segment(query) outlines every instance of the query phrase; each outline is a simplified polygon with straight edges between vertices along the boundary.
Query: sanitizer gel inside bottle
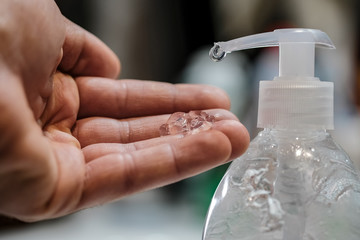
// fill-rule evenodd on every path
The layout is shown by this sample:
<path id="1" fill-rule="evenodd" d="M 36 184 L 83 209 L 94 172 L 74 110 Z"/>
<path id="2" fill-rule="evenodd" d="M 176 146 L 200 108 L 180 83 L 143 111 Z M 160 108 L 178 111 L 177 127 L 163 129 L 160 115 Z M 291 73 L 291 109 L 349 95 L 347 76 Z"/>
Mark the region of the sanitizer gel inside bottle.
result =
<path id="1" fill-rule="evenodd" d="M 224 176 L 215 193 L 209 208 L 202 239 L 204 240 L 360 240 L 360 181 L 358 172 L 345 152 L 334 141 L 327 131 L 333 129 L 333 83 L 321 81 L 314 77 L 314 64 L 315 46 L 335 48 L 328 36 L 322 31 L 311 29 L 280 29 L 272 32 L 253 35 L 225 42 L 216 43 L 210 52 L 210 57 L 214 60 L 219 61 L 232 51 L 258 47 L 279 46 L 279 76 L 272 81 L 260 81 L 258 119 L 258 127 L 263 129 L 251 143 L 246 153 L 232 163 Z"/>

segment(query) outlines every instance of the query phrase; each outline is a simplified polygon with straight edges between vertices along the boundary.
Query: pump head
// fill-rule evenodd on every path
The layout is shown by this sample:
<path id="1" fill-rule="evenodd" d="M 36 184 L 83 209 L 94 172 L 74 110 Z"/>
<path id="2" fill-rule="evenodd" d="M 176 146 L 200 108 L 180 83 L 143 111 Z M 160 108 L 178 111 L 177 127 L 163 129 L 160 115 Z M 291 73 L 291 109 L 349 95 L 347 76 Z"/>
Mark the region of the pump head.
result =
<path id="1" fill-rule="evenodd" d="M 295 28 L 293 29 L 280 29 L 270 32 L 252 35 L 243 37 L 226 42 L 221 42 L 215 43 L 209 54 L 210 58 L 216 61 L 221 61 L 227 54 L 237 50 L 242 50 L 254 48 L 279 46 L 279 76 L 274 78 L 274 81 L 260 81 L 260 87 L 259 102 L 258 127 L 293 128 L 316 128 L 333 129 L 333 83 L 327 82 L 321 82 L 318 78 L 314 78 L 315 53 L 315 46 L 324 48 L 335 49 L 334 45 L 326 33 L 315 29 L 307 29 Z"/>
<path id="2" fill-rule="evenodd" d="M 262 33 L 243 37 L 226 42 L 221 42 L 215 43 L 209 54 L 214 61 L 221 61 L 226 55 L 226 54 L 234 51 L 255 48 L 279 46 L 279 76 L 301 76 L 314 77 L 314 66 L 315 46 L 320 47 L 335 49 L 335 47 L 331 40 L 326 33 L 316 29 L 307 29 L 295 28 L 293 29 L 278 29 L 272 32 Z"/>

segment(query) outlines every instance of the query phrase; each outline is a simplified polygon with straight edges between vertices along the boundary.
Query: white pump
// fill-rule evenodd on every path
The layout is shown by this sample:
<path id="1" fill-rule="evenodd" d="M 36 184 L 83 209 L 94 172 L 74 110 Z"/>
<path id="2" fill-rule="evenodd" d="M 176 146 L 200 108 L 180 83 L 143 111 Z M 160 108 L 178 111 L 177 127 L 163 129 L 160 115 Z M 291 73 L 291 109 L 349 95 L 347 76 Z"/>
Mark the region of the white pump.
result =
<path id="1" fill-rule="evenodd" d="M 220 61 L 229 53 L 233 51 L 254 48 L 275 46 L 279 46 L 279 77 L 275 77 L 273 81 L 261 81 L 259 92 L 258 127 L 263 128 L 294 129 L 306 128 L 315 129 L 333 129 L 333 83 L 329 82 L 322 82 L 314 76 L 315 45 L 317 46 L 334 49 L 335 47 L 327 34 L 319 30 L 311 29 L 279 29 L 272 32 L 263 33 L 244 37 L 225 42 L 219 42 L 214 45 L 209 54 L 214 61 Z"/>

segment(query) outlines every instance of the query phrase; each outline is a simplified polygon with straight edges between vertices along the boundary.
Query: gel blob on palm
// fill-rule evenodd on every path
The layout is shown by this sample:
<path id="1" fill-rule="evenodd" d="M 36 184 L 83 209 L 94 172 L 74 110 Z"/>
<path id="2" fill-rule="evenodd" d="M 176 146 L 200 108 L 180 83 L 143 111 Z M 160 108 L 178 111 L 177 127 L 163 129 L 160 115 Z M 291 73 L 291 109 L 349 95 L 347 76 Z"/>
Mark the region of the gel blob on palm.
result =
<path id="1" fill-rule="evenodd" d="M 336 144 L 327 130 L 333 129 L 333 83 L 321 81 L 314 76 L 314 67 L 315 45 L 331 49 L 335 48 L 327 34 L 321 31 L 312 29 L 280 29 L 272 32 L 258 34 L 229 41 L 216 43 L 210 52 L 210 56 L 214 61 L 219 61 L 232 51 L 271 46 L 279 46 L 279 76 L 270 81 L 261 81 L 259 92 L 258 127 L 263 129 L 251 143 L 246 153 L 231 164 L 218 187 L 210 204 L 203 234 L 203 240 L 348 240 L 360 240 L 360 187 L 359 174 L 346 153 Z"/>

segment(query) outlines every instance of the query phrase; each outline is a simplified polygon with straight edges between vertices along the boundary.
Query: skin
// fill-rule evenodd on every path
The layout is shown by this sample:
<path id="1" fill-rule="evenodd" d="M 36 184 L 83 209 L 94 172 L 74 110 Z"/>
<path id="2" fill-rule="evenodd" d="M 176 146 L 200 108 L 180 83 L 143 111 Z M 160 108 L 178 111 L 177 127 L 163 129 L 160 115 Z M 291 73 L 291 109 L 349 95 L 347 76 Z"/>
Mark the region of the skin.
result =
<path id="1" fill-rule="evenodd" d="M 168 184 L 197 174 L 227 162 L 242 154 L 249 144 L 249 135 L 244 127 L 229 110 L 230 104 L 229 99 L 223 91 L 210 86 L 182 85 L 136 80 L 114 80 L 120 74 L 120 62 L 112 51 L 94 36 L 64 18 L 53 1 L 45 0 L 2 0 L 0 11 L 0 195 L 0 214 L 29 222 L 59 217 L 82 209 L 114 201 L 127 195 Z M 204 110 L 216 117 L 216 122 L 211 130 L 188 136 L 159 136 L 159 128 L 174 111 Z"/>

